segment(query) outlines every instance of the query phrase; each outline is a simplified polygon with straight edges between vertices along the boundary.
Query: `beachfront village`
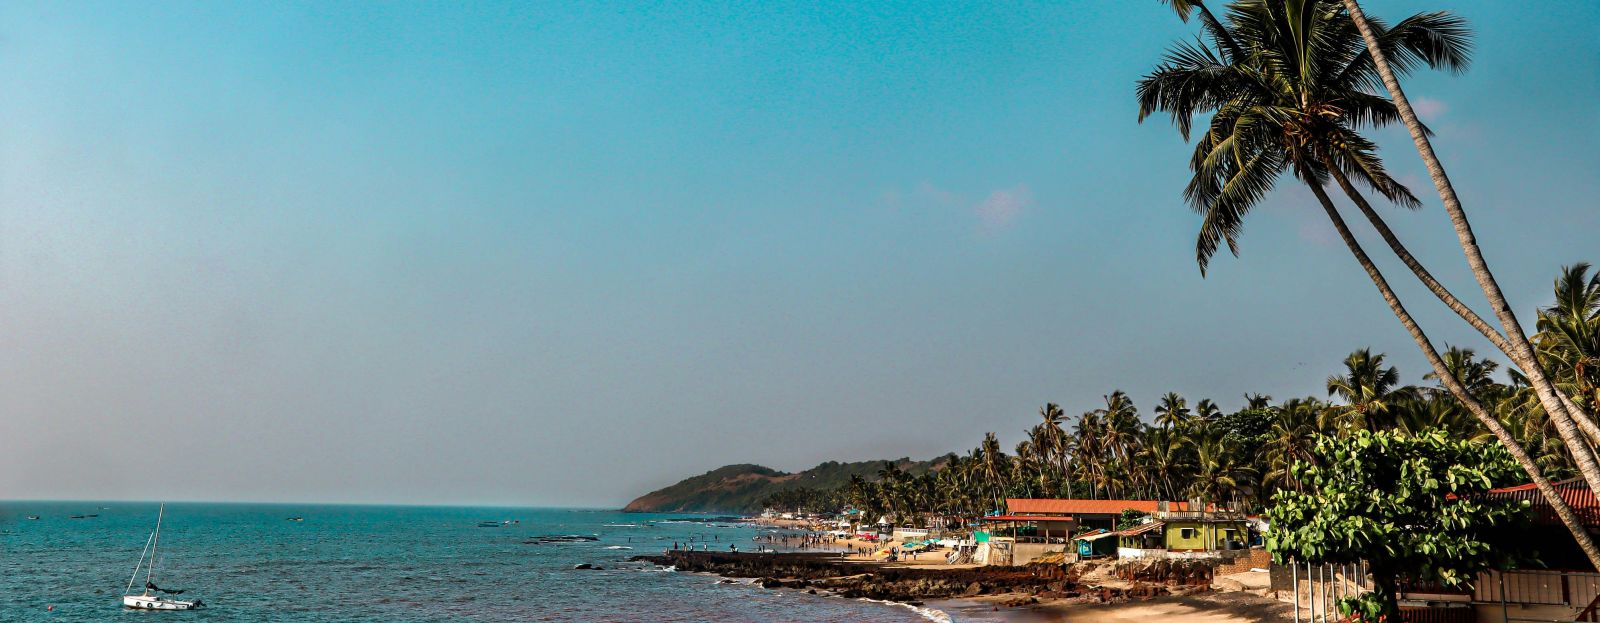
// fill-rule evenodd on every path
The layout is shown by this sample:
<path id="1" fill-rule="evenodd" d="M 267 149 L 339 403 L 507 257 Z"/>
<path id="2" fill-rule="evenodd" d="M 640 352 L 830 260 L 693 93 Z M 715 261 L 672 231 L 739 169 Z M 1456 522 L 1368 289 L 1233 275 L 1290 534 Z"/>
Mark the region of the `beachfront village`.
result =
<path id="1" fill-rule="evenodd" d="M 1308 192 L 1310 213 L 1330 227 L 1377 296 L 1328 304 L 1384 304 L 1428 364 L 1420 385 L 1407 385 L 1379 348 L 1354 350 L 1312 396 L 1281 401 L 1251 393 L 1237 412 L 1170 393 L 1160 398 L 1151 420 L 1141 417 L 1132 397 L 1117 390 L 1072 422 L 1060 406 L 1048 403 L 1011 453 L 989 432 L 975 449 L 922 466 L 885 463 L 878 472 L 829 489 L 796 487 L 769 496 L 766 507 L 804 519 L 806 530 L 848 540 L 843 554 L 885 566 L 869 580 L 819 585 L 823 591 L 880 598 L 996 594 L 1008 606 L 1031 607 L 1046 599 L 1087 603 L 1228 593 L 1239 604 L 1255 598 L 1288 605 L 1235 620 L 1468 622 L 1600 621 L 1600 508 L 1594 492 L 1600 488 L 1600 279 L 1581 258 L 1555 268 L 1551 296 L 1534 309 L 1514 309 L 1484 256 L 1464 203 L 1405 89 L 1413 73 L 1428 69 L 1461 74 L 1471 62 L 1472 27 L 1448 10 L 1370 19 L 1356 0 L 1210 2 L 1169 0 L 1165 4 L 1196 31 L 1194 39 L 1174 43 L 1134 88 L 1139 121 L 1167 120 L 1193 149 L 1183 199 L 1201 217 L 1194 255 L 1203 274 L 1222 247 L 1248 261 L 1239 244 L 1249 216 L 1281 183 Z M 1402 125 L 1411 143 L 1389 148 L 1388 159 L 1420 158 L 1453 235 L 1477 288 L 1451 290 L 1388 224 L 1382 208 L 1424 208 L 1424 193 L 1389 172 L 1369 131 Z M 816 559 L 752 563 L 775 588 L 863 572 L 861 567 L 830 567 Z M 1479 338 L 1482 351 L 1436 341 L 1443 325 Z M 1411 311 L 1435 299 L 1454 316 L 1420 318 Z M 740 563 L 679 559 L 673 563 L 726 572 Z M 1404 298 L 1391 282 L 1404 280 L 1411 289 Z M 1517 312 L 1535 320 L 1529 332 Z"/>
<path id="2" fill-rule="evenodd" d="M 1524 375 L 1465 348 L 1452 348 L 1413 386 L 1384 353 L 1360 348 L 1332 366 L 1321 396 L 1281 400 L 1250 393 L 1234 412 L 1172 393 L 1160 396 L 1148 419 L 1130 395 L 1114 390 L 1074 419 L 1058 404 L 1046 404 L 1009 453 L 990 432 L 973 449 L 927 461 L 887 461 L 834 487 L 791 486 L 765 496 L 760 521 L 787 529 L 755 544 L 752 560 L 703 559 L 671 551 L 662 561 L 685 569 L 761 578 L 763 585 L 882 599 L 974 598 L 1021 609 L 1080 608 L 1154 599 L 1184 599 L 1189 613 L 1255 608 L 1252 621 L 1379 620 L 1387 612 L 1410 622 L 1600 621 L 1600 581 L 1593 535 L 1600 533 L 1600 506 L 1584 468 L 1600 438 L 1587 414 L 1572 444 Z M 1575 411 L 1594 407 L 1599 385 L 1590 362 L 1600 351 L 1600 274 L 1579 263 L 1556 273 L 1549 303 L 1536 309 L 1539 362 L 1575 397 Z M 1464 388 L 1472 402 L 1463 402 L 1450 387 Z M 827 463 L 834 476 L 847 465 Z"/>
<path id="3" fill-rule="evenodd" d="M 878 594 L 863 594 L 860 582 L 846 582 L 839 594 L 909 601 L 955 597 L 1003 608 L 1049 613 L 1096 612 L 1110 620 L 1135 619 L 1137 614 L 1178 618 L 1209 613 L 1227 620 L 1349 621 L 1341 603 L 1356 600 L 1376 589 L 1370 564 L 1360 559 L 1315 563 L 1275 556 L 1267 546 L 1272 521 L 1242 504 L 1213 504 L 1200 500 L 1006 498 L 1003 510 L 975 519 L 931 515 L 914 527 L 896 524 L 893 517 L 847 507 L 834 514 L 767 509 L 754 521 L 782 530 L 758 539 L 753 557 L 807 556 L 816 563 L 837 558 L 845 564 L 791 577 L 765 577 L 761 583 L 770 588 L 839 590 L 829 578 L 857 578 L 870 569 L 930 574 L 953 573 L 957 580 L 944 586 L 921 578 L 909 586 L 935 588 L 923 593 L 889 579 L 877 585 Z M 1500 621 L 1594 621 L 1600 604 L 1600 574 L 1580 570 L 1584 556 L 1562 532 L 1560 522 L 1531 485 L 1484 490 L 1481 501 L 1518 507 L 1526 516 L 1514 535 L 1501 543 L 1527 553 L 1537 550 L 1544 558 L 1511 568 L 1481 570 L 1460 586 L 1405 578 L 1396 584 L 1394 597 L 1404 620 L 1452 623 Z M 1580 480 L 1559 483 L 1560 491 L 1593 530 L 1600 530 L 1600 505 Z M 772 572 L 770 563 L 742 569 L 739 564 L 706 567 L 732 576 Z"/>

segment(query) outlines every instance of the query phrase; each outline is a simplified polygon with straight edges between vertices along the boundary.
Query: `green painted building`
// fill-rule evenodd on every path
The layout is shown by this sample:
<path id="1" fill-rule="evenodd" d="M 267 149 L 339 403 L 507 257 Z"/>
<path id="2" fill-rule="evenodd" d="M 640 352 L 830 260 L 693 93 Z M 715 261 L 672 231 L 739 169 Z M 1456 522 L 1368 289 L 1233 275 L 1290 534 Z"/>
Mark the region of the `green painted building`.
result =
<path id="1" fill-rule="evenodd" d="M 1249 532 L 1247 521 L 1239 519 L 1181 518 L 1160 520 L 1134 526 L 1116 533 L 1118 538 L 1118 556 L 1122 558 L 1162 558 L 1174 555 L 1185 557 L 1205 557 L 1215 552 L 1248 548 Z"/>
<path id="2" fill-rule="evenodd" d="M 1248 527 L 1246 521 L 1236 520 L 1166 520 L 1164 528 L 1164 546 L 1169 551 L 1180 551 L 1193 552 L 1244 548 L 1248 540 Z"/>

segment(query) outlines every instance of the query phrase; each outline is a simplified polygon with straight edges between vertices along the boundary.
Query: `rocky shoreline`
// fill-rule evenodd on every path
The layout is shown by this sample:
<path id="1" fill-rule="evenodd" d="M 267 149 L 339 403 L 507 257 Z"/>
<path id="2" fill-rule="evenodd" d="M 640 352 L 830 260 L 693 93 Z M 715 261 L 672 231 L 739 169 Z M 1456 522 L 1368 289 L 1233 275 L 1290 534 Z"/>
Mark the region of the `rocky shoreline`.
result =
<path id="1" fill-rule="evenodd" d="M 755 578 L 763 588 L 797 590 L 815 594 L 919 604 L 926 600 L 957 598 L 996 597 L 1001 605 L 1016 606 L 1035 604 L 1041 600 L 1109 603 L 1168 595 L 1186 595 L 1209 590 L 1213 568 L 1203 563 L 1166 562 L 1138 564 L 1091 563 L 1039 564 L 1017 567 L 914 568 L 840 560 L 835 554 L 787 553 L 736 553 L 680 551 L 631 558 L 684 571 L 713 574 L 728 578 Z"/>

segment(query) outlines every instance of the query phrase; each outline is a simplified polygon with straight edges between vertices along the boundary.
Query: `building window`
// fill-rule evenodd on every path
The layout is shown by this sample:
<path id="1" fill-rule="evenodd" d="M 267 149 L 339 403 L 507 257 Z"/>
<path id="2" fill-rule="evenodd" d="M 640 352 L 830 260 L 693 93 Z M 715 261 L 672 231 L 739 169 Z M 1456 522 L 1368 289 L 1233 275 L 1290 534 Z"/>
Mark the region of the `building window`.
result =
<path id="1" fill-rule="evenodd" d="M 1187 540 L 1195 538 L 1195 534 L 1196 530 L 1193 528 L 1180 528 L 1180 538 Z"/>

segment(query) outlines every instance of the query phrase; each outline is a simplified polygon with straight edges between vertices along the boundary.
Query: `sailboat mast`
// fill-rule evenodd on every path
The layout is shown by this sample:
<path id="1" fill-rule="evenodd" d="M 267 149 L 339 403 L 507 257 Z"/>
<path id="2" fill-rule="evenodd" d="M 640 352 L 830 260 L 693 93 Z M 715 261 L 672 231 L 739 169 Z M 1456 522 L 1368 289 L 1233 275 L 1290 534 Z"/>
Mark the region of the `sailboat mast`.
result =
<path id="1" fill-rule="evenodd" d="M 143 565 L 154 535 L 147 536 L 147 541 L 142 550 L 140 558 L 135 568 L 125 589 L 124 596 L 131 590 L 131 586 L 137 577 L 137 573 Z"/>
<path id="2" fill-rule="evenodd" d="M 151 583 L 151 577 L 153 573 L 153 568 L 156 561 L 156 553 L 159 542 L 159 532 L 164 512 L 164 503 L 162 503 L 158 511 L 158 522 L 152 538 L 152 547 L 150 553 L 150 562 L 147 568 L 147 585 Z"/>

